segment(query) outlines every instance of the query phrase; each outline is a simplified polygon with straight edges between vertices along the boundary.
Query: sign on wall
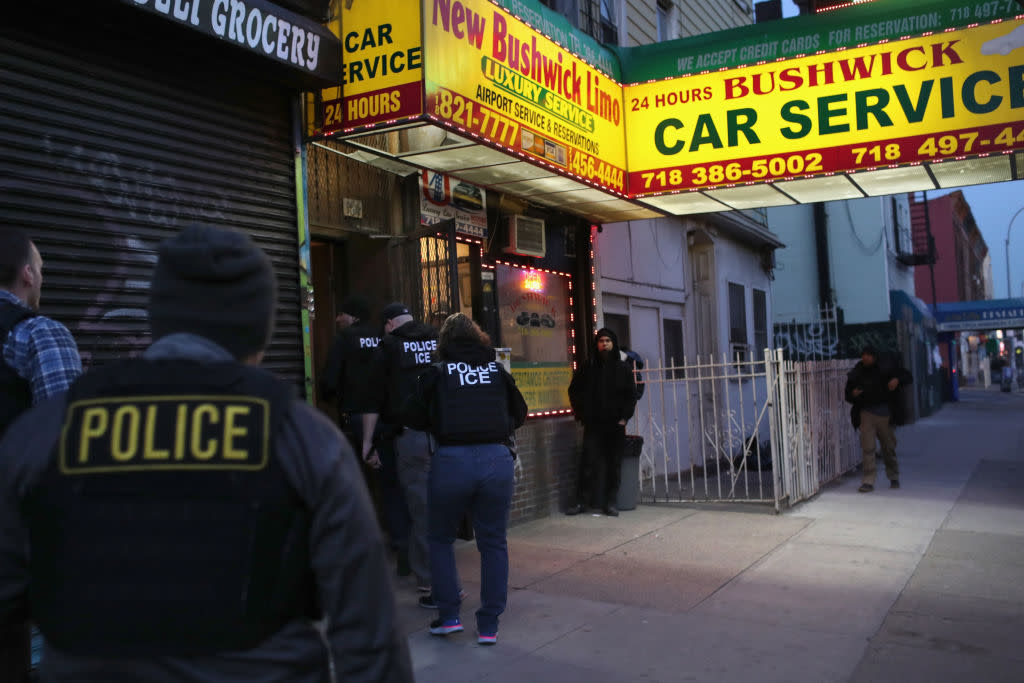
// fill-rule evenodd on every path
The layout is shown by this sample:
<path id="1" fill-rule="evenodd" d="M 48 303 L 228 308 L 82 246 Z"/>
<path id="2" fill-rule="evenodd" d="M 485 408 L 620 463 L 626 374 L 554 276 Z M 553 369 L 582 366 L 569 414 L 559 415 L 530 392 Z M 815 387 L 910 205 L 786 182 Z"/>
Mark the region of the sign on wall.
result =
<path id="1" fill-rule="evenodd" d="M 502 8 L 485 0 L 423 0 L 424 50 L 426 113 L 431 117 L 493 143 L 510 152 L 519 153 L 569 175 L 575 175 L 611 192 L 625 194 L 625 118 L 622 106 L 622 87 L 608 76 L 533 29 Z"/>
<path id="2" fill-rule="evenodd" d="M 422 114 L 422 54 L 419 12 L 406 0 L 354 0 L 341 3 L 341 21 L 338 30 L 342 45 L 341 88 L 323 103 L 323 133 L 354 129 L 386 122 L 416 117 Z"/>
<path id="3" fill-rule="evenodd" d="M 545 271 L 498 264 L 495 271 L 497 285 L 501 343 L 510 349 L 511 372 L 528 405 L 531 414 L 569 409 L 567 392 L 572 373 L 570 343 L 570 327 L 569 280 L 567 276 Z"/>
<path id="4" fill-rule="evenodd" d="M 637 196 L 923 162 L 950 157 L 997 153 L 1024 146 L 1024 21 L 1005 22 L 801 58 L 629 86 L 625 90 L 630 169 L 629 192 Z"/>
<path id="5" fill-rule="evenodd" d="M 454 219 L 456 232 L 486 240 L 487 236 L 486 197 L 486 190 L 475 185 L 432 171 L 425 170 L 420 173 L 421 194 L 420 198 L 421 224 L 432 225 L 447 220 Z"/>
<path id="6" fill-rule="evenodd" d="M 248 0 L 244 2 L 230 2 L 226 0 L 192 0 L 188 2 L 164 0 L 122 0 L 123 3 L 162 17 L 185 27 L 236 46 L 252 54 L 269 59 L 305 74 L 327 82 L 335 78 L 338 69 L 337 40 L 328 29 L 314 21 L 265 0 Z"/>

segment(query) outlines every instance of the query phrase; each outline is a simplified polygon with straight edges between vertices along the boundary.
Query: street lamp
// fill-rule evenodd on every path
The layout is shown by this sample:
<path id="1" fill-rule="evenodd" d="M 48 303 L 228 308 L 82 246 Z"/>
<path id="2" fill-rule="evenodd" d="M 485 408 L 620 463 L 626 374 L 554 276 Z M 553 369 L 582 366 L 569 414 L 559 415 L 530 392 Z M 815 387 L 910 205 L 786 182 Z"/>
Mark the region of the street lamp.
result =
<path id="1" fill-rule="evenodd" d="M 1024 207 L 1021 207 L 1014 215 L 1011 219 L 1008 225 L 1007 234 L 1005 243 L 1006 259 L 1007 294 L 1008 299 L 1012 297 L 1010 282 L 1010 256 L 1009 251 L 1010 233 L 1013 222 L 1020 213 L 1024 212 Z"/>

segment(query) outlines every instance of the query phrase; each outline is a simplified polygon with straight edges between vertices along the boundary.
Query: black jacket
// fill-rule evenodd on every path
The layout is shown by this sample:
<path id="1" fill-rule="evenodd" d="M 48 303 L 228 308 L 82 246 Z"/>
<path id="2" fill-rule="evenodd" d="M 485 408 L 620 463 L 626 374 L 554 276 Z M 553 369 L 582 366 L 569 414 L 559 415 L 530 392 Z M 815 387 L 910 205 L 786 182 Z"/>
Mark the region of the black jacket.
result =
<path id="1" fill-rule="evenodd" d="M 134 680 L 168 683 L 185 679 L 234 683 L 249 683 L 255 680 L 286 680 L 293 683 L 321 683 L 329 678 L 329 653 L 339 680 L 367 683 L 412 683 L 413 675 L 406 639 L 398 623 L 393 590 L 387 569 L 387 553 L 368 492 L 347 441 L 330 421 L 302 401 L 292 401 L 272 444 L 288 481 L 311 511 L 310 560 L 316 577 L 318 604 L 326 617 L 323 633 L 308 619 L 294 619 L 263 644 L 253 649 L 205 657 L 136 658 L 129 663 Z M 27 595 L 29 562 L 22 502 L 38 483 L 52 457 L 65 412 L 66 394 L 38 404 L 15 421 L 0 444 L 0 531 L 0 627 L 8 625 Z M 73 655 L 47 644 L 44 653 L 53 681 L 112 680 L 111 670 L 126 670 L 123 660 Z M 143 355 L 152 359 L 229 360 L 225 351 L 191 335 L 172 335 L 157 342 Z"/>
<path id="2" fill-rule="evenodd" d="M 617 336 L 609 329 L 600 329 L 594 339 L 590 359 L 574 372 L 569 388 L 569 398 L 575 417 L 586 426 L 597 427 L 607 427 L 632 417 L 637 399 L 637 391 L 632 370 L 629 364 L 621 359 Z M 597 339 L 601 336 L 609 336 L 613 342 L 613 350 L 605 358 L 597 349 Z"/>
<path id="3" fill-rule="evenodd" d="M 863 408 L 883 405 L 888 406 L 891 424 L 900 425 L 905 423 L 905 411 L 903 405 L 903 386 L 913 383 L 912 374 L 895 363 L 879 359 L 869 368 L 861 360 L 849 371 L 844 392 L 846 401 L 852 404 L 851 413 L 851 422 L 856 430 L 860 425 L 860 412 Z M 900 382 L 895 390 L 890 391 L 887 385 L 894 378 Z M 854 396 L 853 391 L 859 387 L 863 392 L 858 396 Z"/>
<path id="4" fill-rule="evenodd" d="M 373 359 L 367 391 L 366 412 L 377 412 L 383 422 L 396 425 L 403 425 L 402 414 L 404 402 L 413 391 L 419 374 L 437 359 L 437 330 L 425 324 L 417 321 L 409 321 L 383 338 Z"/>
<path id="5" fill-rule="evenodd" d="M 381 341 L 382 333 L 379 327 L 369 322 L 360 321 L 344 329 L 336 338 L 331 350 L 319 384 L 320 396 L 324 401 L 336 400 L 339 413 L 360 413 L 367 412 L 367 388 L 370 382 L 370 372 L 375 352 Z"/>
<path id="6" fill-rule="evenodd" d="M 431 432 L 442 444 L 446 443 L 446 430 L 451 430 L 486 435 L 485 439 L 461 440 L 465 442 L 506 443 L 513 431 L 524 424 L 528 411 L 528 407 L 513 378 L 495 358 L 495 349 L 472 343 L 462 343 L 446 348 L 444 357 L 419 375 L 415 390 L 404 405 L 403 422 L 415 429 Z M 475 368 L 488 368 L 486 385 L 468 382 L 465 387 L 447 386 L 445 365 L 450 363 L 462 363 L 475 377 L 469 377 L 475 383 L 482 373 L 472 373 Z M 444 412 L 456 410 L 455 416 Z M 459 443 L 461 439 L 456 438 L 450 442 Z"/>

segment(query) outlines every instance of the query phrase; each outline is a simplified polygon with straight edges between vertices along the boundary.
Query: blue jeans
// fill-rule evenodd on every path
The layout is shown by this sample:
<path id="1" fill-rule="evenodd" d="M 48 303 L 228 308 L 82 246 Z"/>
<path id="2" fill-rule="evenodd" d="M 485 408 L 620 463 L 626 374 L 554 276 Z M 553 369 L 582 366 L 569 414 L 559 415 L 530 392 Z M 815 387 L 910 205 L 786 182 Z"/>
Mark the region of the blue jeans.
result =
<path id="1" fill-rule="evenodd" d="M 476 612 L 478 632 L 488 634 L 497 633 L 498 619 L 506 607 L 508 583 L 508 552 L 506 535 L 514 484 L 514 463 L 509 448 L 498 444 L 440 446 L 433 457 L 429 481 L 429 540 L 434 596 L 442 620 L 458 618 L 460 609 L 459 585 L 453 547 L 459 524 L 465 512 L 470 514 L 481 560 L 481 608 Z"/>

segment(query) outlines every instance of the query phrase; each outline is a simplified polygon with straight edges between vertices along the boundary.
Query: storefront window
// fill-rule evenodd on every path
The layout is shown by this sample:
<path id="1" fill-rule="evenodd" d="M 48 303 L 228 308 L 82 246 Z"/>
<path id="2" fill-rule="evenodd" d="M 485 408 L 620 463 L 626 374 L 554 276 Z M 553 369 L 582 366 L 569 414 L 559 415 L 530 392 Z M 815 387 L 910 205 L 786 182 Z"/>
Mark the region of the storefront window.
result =
<path id="1" fill-rule="evenodd" d="M 572 372 L 572 327 L 570 293 L 571 283 L 569 275 L 499 263 L 495 270 L 498 298 L 501 345 L 511 349 L 511 371 L 527 403 L 531 415 L 555 414 L 568 411 L 569 404 L 567 391 Z"/>

